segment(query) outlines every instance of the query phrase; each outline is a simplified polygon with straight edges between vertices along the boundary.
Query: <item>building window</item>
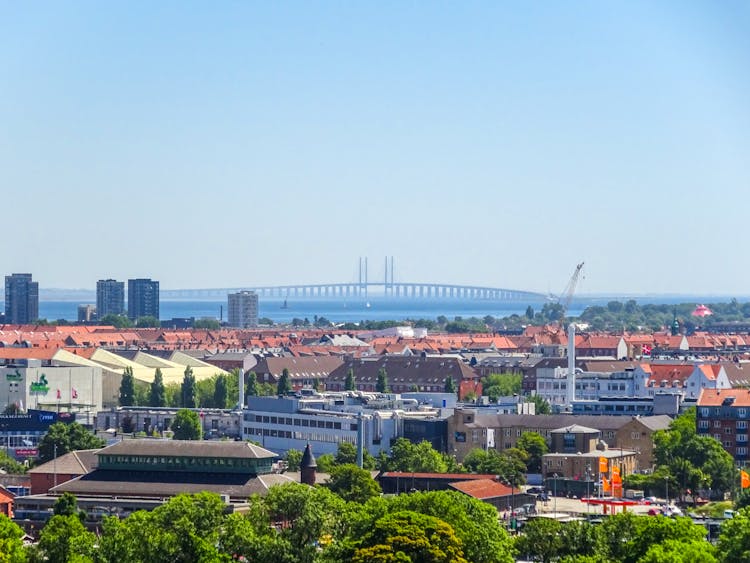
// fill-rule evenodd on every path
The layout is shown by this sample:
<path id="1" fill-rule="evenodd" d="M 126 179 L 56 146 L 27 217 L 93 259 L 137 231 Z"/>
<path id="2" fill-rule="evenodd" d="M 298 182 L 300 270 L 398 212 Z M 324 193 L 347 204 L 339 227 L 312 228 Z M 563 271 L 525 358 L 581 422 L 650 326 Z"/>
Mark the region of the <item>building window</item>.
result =
<path id="1" fill-rule="evenodd" d="M 724 428 L 725 434 L 732 434 L 732 428 L 728 427 Z"/>
<path id="2" fill-rule="evenodd" d="M 641 436 L 640 437 L 640 432 L 631 432 L 631 439 L 636 440 L 640 440 Z"/>
<path id="3" fill-rule="evenodd" d="M 714 426 L 715 428 L 719 428 L 723 425 L 722 424 L 720 420 L 715 420 L 714 422 Z"/>
<path id="4" fill-rule="evenodd" d="M 747 429 L 747 421 L 737 421 L 736 424 L 736 428 L 739 429 Z"/>
<path id="5" fill-rule="evenodd" d="M 747 434 L 737 434 L 736 438 L 737 442 L 747 442 Z"/>
<path id="6" fill-rule="evenodd" d="M 738 447 L 736 451 L 738 456 L 743 456 L 747 455 L 747 451 L 748 451 L 747 447 Z"/>
<path id="7" fill-rule="evenodd" d="M 702 429 L 706 429 L 709 428 L 709 421 L 705 420 L 702 420 L 698 421 L 698 428 Z"/>
<path id="8" fill-rule="evenodd" d="M 738 408 L 737 411 L 738 417 L 739 417 L 743 418 L 747 416 L 747 409 L 745 408 Z"/>

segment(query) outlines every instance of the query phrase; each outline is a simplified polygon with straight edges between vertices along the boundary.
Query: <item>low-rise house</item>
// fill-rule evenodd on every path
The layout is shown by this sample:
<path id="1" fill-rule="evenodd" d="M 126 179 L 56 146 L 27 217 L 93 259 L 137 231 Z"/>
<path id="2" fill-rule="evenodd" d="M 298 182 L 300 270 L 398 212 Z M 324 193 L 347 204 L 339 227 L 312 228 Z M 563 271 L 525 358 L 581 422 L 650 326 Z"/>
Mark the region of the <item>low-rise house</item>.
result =
<path id="1" fill-rule="evenodd" d="M 31 482 L 31 488 L 30 495 L 45 494 L 51 489 L 63 483 L 87 474 L 96 467 L 96 454 L 100 449 L 92 449 L 90 450 L 81 450 L 69 452 L 45 463 L 39 465 L 28 470 Z"/>

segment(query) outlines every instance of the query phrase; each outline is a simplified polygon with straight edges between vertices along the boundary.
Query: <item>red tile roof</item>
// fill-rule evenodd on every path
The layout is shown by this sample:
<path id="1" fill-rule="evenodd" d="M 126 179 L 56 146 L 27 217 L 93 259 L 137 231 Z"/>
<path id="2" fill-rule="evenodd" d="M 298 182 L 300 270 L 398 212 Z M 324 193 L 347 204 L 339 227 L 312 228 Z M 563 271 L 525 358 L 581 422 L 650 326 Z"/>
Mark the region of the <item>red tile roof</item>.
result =
<path id="1" fill-rule="evenodd" d="M 509 487 L 495 480 L 485 478 L 476 480 L 454 482 L 449 484 L 449 486 L 472 497 L 480 500 L 489 499 L 500 497 L 511 496 L 514 491 Z"/>

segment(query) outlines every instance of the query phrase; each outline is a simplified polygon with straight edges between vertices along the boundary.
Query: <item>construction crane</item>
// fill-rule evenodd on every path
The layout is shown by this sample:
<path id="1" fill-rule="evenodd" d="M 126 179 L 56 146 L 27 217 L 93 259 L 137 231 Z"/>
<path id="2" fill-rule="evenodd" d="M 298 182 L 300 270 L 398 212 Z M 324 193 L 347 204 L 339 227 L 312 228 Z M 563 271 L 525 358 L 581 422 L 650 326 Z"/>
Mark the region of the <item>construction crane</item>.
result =
<path id="1" fill-rule="evenodd" d="M 567 285 L 563 291 L 559 296 L 557 300 L 557 303 L 562 306 L 561 315 L 561 322 L 563 322 L 570 306 L 583 270 L 584 262 L 580 262 L 576 267 Z"/>

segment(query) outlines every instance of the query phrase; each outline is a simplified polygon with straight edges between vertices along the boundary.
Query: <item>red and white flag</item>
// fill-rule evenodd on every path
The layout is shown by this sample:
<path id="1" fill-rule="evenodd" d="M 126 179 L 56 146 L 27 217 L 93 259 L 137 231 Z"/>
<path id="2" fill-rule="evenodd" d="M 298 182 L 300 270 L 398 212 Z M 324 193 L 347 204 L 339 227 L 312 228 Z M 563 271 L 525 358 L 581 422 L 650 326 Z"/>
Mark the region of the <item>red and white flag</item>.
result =
<path id="1" fill-rule="evenodd" d="M 73 399 L 77 399 L 78 397 L 78 393 L 76 389 L 75 388 L 71 388 L 71 395 Z"/>
<path id="2" fill-rule="evenodd" d="M 57 399 L 60 400 L 61 398 L 61 393 L 60 389 L 57 389 Z"/>

